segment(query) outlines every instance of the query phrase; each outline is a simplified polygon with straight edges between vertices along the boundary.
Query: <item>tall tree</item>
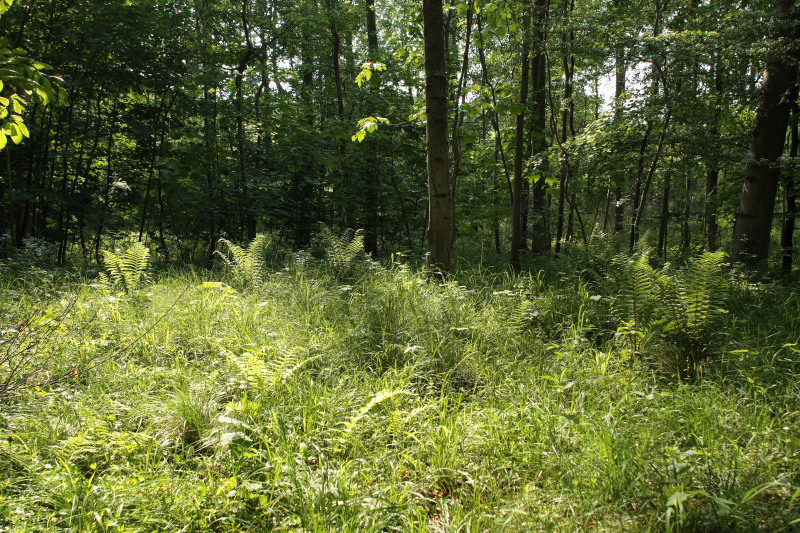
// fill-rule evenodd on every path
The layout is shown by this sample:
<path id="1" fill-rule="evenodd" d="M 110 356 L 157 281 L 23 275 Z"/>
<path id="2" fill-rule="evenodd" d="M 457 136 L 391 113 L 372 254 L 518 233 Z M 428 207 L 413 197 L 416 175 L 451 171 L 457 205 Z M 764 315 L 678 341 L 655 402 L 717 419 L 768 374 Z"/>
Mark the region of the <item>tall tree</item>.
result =
<path id="1" fill-rule="evenodd" d="M 787 96 L 792 84 L 796 82 L 798 70 L 797 60 L 800 56 L 797 46 L 799 17 L 795 5 L 795 0 L 776 0 L 775 9 L 777 24 L 777 48 L 767 62 L 755 122 L 750 141 L 750 151 L 752 158 L 746 165 L 744 184 L 739 209 L 736 215 L 733 240 L 733 260 L 754 266 L 766 259 L 768 255 L 776 194 L 780 178 L 780 167 L 776 164 L 783 152 L 789 119 L 791 104 Z"/>
<path id="2" fill-rule="evenodd" d="M 523 12 L 521 64 L 521 75 L 519 99 L 520 106 L 516 118 L 515 152 L 514 163 L 514 174 L 512 204 L 512 236 L 510 254 L 510 264 L 517 273 L 521 270 L 520 257 L 520 249 L 522 245 L 522 191 L 525 126 L 525 112 L 527 104 L 527 98 L 529 78 L 530 20 L 530 0 L 524 0 L 523 5 Z"/>
<path id="3" fill-rule="evenodd" d="M 449 272 L 451 265 L 451 260 L 453 225 L 453 201 L 448 164 L 447 112 L 447 85 L 445 31 L 442 0 L 423 0 L 424 61 L 425 65 L 426 137 L 429 208 L 428 237 L 428 264 L 444 272 Z"/>

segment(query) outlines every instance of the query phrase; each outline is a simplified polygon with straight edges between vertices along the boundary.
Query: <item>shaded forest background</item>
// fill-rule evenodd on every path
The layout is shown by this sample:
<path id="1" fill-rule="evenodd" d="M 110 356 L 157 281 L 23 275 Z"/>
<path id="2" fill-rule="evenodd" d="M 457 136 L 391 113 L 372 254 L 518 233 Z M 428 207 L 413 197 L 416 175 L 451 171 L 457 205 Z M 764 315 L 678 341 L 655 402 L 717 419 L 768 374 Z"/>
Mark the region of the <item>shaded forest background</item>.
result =
<path id="1" fill-rule="evenodd" d="M 54 259 L 62 264 L 72 257 L 98 260 L 108 240 L 143 241 L 157 248 L 159 259 L 201 262 L 210 259 L 221 237 L 241 243 L 269 231 L 295 246 L 307 246 L 321 223 L 336 228 L 364 228 L 367 252 L 424 251 L 427 217 L 422 8 L 393 0 L 375 2 L 226 0 L 166 1 L 21 1 L 3 16 L 1 30 L 9 48 L 48 64 L 62 80 L 63 104 L 46 106 L 32 102 L 24 115 L 31 139 L 5 148 L 0 167 L 0 221 L 4 256 L 34 238 L 53 243 Z M 792 108 L 785 155 L 770 167 L 783 181 L 778 208 L 784 228 L 784 254 L 791 260 L 797 162 L 796 14 L 791 2 L 670 0 L 568 0 L 470 1 L 445 5 L 445 44 L 449 79 L 450 185 L 455 198 L 457 246 L 477 245 L 504 255 L 511 244 L 536 253 L 559 252 L 568 242 L 587 242 L 598 235 L 615 233 L 632 248 L 643 237 L 661 257 L 729 247 L 740 196 L 764 73 L 769 61 L 784 60 L 794 72 L 792 88 L 780 94 L 781 105 Z M 512 182 L 520 182 L 518 218 L 512 218 Z"/>

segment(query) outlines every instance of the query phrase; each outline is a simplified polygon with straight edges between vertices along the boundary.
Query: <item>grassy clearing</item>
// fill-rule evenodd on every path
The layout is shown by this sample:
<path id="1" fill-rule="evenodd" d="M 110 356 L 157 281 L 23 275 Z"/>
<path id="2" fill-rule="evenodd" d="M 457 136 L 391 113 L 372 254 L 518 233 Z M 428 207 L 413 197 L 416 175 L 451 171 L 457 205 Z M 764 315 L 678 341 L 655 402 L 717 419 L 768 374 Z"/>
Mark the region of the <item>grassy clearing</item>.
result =
<path id="1" fill-rule="evenodd" d="M 165 272 L 133 291 L 69 281 L 45 282 L 42 272 L 0 286 L 4 349 L 32 350 L 36 332 L 47 332 L 47 321 L 72 304 L 70 314 L 38 344 L 29 381 L 66 376 L 59 384 L 9 393 L 0 405 L 0 531 L 756 531 L 794 531 L 800 519 L 800 397 L 799 374 L 800 300 L 796 286 L 753 282 L 725 271 L 700 322 L 680 310 L 691 281 L 684 270 L 654 270 L 650 299 L 631 304 L 649 270 L 593 252 L 540 266 L 550 273 L 518 277 L 465 270 L 442 284 L 399 262 L 385 266 L 363 263 L 344 271 L 304 255 L 259 276 L 188 271 Z M 9 329 L 46 305 L 49 310 L 24 342 Z"/>

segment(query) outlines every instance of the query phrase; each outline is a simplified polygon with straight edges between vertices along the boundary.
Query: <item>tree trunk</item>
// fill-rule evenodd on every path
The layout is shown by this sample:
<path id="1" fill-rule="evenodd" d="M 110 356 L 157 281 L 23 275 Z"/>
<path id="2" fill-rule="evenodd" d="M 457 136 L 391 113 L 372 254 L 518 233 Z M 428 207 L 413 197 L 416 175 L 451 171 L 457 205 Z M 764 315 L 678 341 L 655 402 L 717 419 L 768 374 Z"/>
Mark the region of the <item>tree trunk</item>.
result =
<path id="1" fill-rule="evenodd" d="M 367 178 L 365 200 L 365 235 L 364 246 L 367 253 L 377 256 L 378 250 L 378 227 L 380 223 L 379 211 L 380 171 L 379 160 L 377 150 L 371 150 L 368 159 Z M 367 40 L 368 44 L 368 57 L 371 62 L 377 62 L 379 58 L 377 23 L 374 0 L 367 0 L 366 5 Z"/>
<path id="2" fill-rule="evenodd" d="M 657 247 L 657 256 L 666 260 L 668 243 L 667 243 L 669 220 L 669 209 L 671 177 L 671 172 L 667 172 L 664 182 L 663 188 L 658 240 Z"/>
<path id="3" fill-rule="evenodd" d="M 782 272 L 786 275 L 791 274 L 793 255 L 793 238 L 797 209 L 797 196 L 792 169 L 784 174 L 783 179 L 785 208 L 781 236 L 782 262 Z M 796 163 L 800 144 L 798 136 L 798 85 L 796 84 L 792 87 L 790 100 L 791 104 L 790 149 L 789 155 L 792 163 Z"/>
<path id="4" fill-rule="evenodd" d="M 559 193 L 559 198 L 557 222 L 555 252 L 560 253 L 564 233 L 565 211 L 568 189 L 570 185 L 571 169 L 569 158 L 565 145 L 569 138 L 570 134 L 574 137 L 574 124 L 573 79 L 575 66 L 574 57 L 570 51 L 574 37 L 574 32 L 569 32 L 569 40 L 565 31 L 562 36 L 562 44 L 564 48 L 563 64 L 564 76 L 564 98 L 561 123 L 562 137 L 562 156 L 563 160 Z M 575 3 L 570 0 L 565 0 L 564 15 L 567 23 Z"/>
<path id="5" fill-rule="evenodd" d="M 546 52 L 547 0 L 535 0 L 535 22 L 536 52 L 532 60 L 533 95 L 534 101 L 531 121 L 531 133 L 532 155 L 536 155 L 547 149 L 546 133 L 546 89 L 547 85 Z M 533 185 L 532 204 L 531 251 L 535 253 L 544 253 L 550 250 L 550 239 L 548 238 L 546 180 L 541 174 L 539 178 Z"/>
<path id="6" fill-rule="evenodd" d="M 454 103 L 456 110 L 453 122 L 451 138 L 451 142 L 453 155 L 453 161 L 451 177 L 451 188 L 453 197 L 452 208 L 453 212 L 452 216 L 453 220 L 453 241 L 455 241 L 456 235 L 456 204 L 458 180 L 460 176 L 461 159 L 461 147 L 459 130 L 463 122 L 464 114 L 459 107 L 459 99 L 462 106 L 465 102 L 466 95 L 464 91 L 467 79 L 469 66 L 469 58 L 473 11 L 473 4 L 471 0 L 468 5 L 466 16 L 466 28 L 461 72 L 458 83 Z"/>
<path id="7" fill-rule="evenodd" d="M 767 63 L 750 144 L 751 161 L 746 165 L 743 191 L 734 226 L 732 260 L 753 266 L 766 260 L 768 255 L 777 188 L 780 176 L 780 170 L 776 163 L 782 154 L 789 120 L 790 102 L 785 96 L 798 76 L 796 58 L 789 58 L 784 50 L 774 53 Z M 791 13 L 795 0 L 777 0 L 775 8 L 779 19 L 796 23 L 796 16 Z M 795 40 L 798 32 L 796 28 L 779 30 L 778 37 Z"/>
<path id="8" fill-rule="evenodd" d="M 623 117 L 624 107 L 623 103 L 626 86 L 626 74 L 625 49 L 621 47 L 616 51 L 615 80 L 615 100 L 614 123 L 619 124 Z M 619 233 L 623 231 L 624 227 L 624 200 L 623 193 L 624 177 L 620 172 L 616 172 L 614 182 L 614 196 L 615 200 L 614 209 L 614 232 Z"/>
<path id="9" fill-rule="evenodd" d="M 523 164 L 525 129 L 525 110 L 527 102 L 529 75 L 529 37 L 530 19 L 529 2 L 526 1 L 523 7 L 523 32 L 521 64 L 522 68 L 520 86 L 520 111 L 516 117 L 516 127 L 513 188 L 512 203 L 512 234 L 510 256 L 510 262 L 512 269 L 516 272 L 520 272 L 521 268 L 520 258 L 521 238 L 521 221 Z"/>
<path id="10" fill-rule="evenodd" d="M 703 224 L 706 237 L 707 249 L 712 252 L 717 250 L 717 236 L 719 231 L 717 217 L 717 193 L 719 177 L 719 170 L 718 155 L 721 136 L 719 130 L 720 110 L 717 106 L 712 113 L 712 121 L 709 129 L 709 133 L 714 149 L 707 163 L 705 191 L 704 219 Z M 723 88 L 718 57 L 712 65 L 715 95 L 720 96 Z"/>
<path id="11" fill-rule="evenodd" d="M 445 29 L 442 0 L 423 0 L 423 17 L 426 111 L 427 116 L 426 131 L 427 165 L 429 197 L 428 264 L 442 272 L 449 272 L 451 266 L 452 234 L 453 228 L 452 207 L 453 198 L 449 180 L 447 124 L 447 89 L 446 52 L 444 38 Z"/>

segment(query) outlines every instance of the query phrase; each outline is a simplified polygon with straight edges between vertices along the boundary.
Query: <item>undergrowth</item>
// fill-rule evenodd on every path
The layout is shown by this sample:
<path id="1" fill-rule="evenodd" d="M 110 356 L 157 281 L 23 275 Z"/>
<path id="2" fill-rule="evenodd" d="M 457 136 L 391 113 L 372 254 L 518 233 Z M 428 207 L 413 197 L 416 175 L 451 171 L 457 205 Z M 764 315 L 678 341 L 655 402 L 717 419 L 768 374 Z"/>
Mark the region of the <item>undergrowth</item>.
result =
<path id="1" fill-rule="evenodd" d="M 4 331 L 47 302 L 60 319 L 58 343 L 25 353 L 58 369 L 79 357 L 113 358 L 60 382 L 23 389 L 0 399 L 0 531 L 704 531 L 795 531 L 800 523 L 800 445 L 799 430 L 800 292 L 795 285 L 757 282 L 723 268 L 721 256 L 701 256 L 683 267 L 656 265 L 645 255 L 602 263 L 603 275 L 567 258 L 521 277 L 493 271 L 463 271 L 444 283 L 397 259 L 383 267 L 355 255 L 348 267 L 298 258 L 283 268 L 251 267 L 240 257 L 225 274 L 183 270 L 160 274 L 141 295 L 68 284 L 53 287 L 48 296 L 19 290 L 28 280 L 0 284 L 0 312 Z"/>

